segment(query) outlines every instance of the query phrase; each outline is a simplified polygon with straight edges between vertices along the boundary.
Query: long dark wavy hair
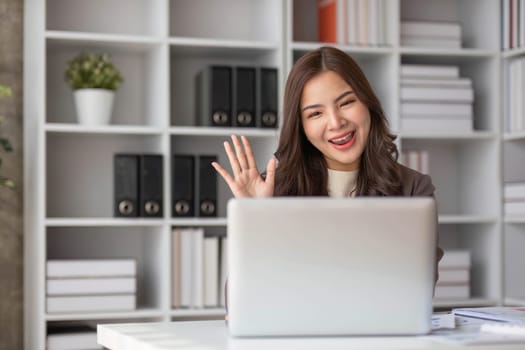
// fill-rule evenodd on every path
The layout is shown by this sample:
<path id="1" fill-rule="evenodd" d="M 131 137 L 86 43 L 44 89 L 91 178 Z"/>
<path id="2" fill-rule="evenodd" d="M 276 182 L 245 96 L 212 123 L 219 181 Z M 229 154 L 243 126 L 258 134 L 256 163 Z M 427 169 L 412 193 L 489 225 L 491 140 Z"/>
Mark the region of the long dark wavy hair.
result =
<path id="1" fill-rule="evenodd" d="M 279 161 L 275 181 L 274 196 L 328 196 L 328 174 L 326 161 L 322 153 L 309 142 L 303 128 L 300 107 L 302 93 L 306 83 L 321 72 L 329 70 L 336 73 L 351 86 L 358 99 L 369 108 L 371 123 L 368 140 L 361 158 L 356 187 L 356 196 L 390 196 L 401 195 L 401 188 L 397 148 L 394 142 L 396 136 L 391 133 L 380 102 L 359 66 L 349 55 L 338 49 L 331 47 L 321 47 L 302 56 L 294 65 L 289 74 L 285 89 L 283 126 L 281 131 L 278 148 L 275 154 Z"/>

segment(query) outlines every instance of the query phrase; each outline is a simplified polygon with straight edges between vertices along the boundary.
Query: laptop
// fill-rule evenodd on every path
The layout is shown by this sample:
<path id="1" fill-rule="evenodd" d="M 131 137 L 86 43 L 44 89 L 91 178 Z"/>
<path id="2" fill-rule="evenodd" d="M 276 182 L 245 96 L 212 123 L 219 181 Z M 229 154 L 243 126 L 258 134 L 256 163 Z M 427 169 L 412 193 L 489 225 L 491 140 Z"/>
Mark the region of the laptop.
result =
<path id="1" fill-rule="evenodd" d="M 437 221 L 435 200 L 429 197 L 367 198 L 340 199 L 324 197 L 281 197 L 264 199 L 231 199 L 227 205 L 228 297 L 228 325 L 231 336 L 325 336 L 348 335 L 415 335 L 429 333 L 431 325 Z"/>

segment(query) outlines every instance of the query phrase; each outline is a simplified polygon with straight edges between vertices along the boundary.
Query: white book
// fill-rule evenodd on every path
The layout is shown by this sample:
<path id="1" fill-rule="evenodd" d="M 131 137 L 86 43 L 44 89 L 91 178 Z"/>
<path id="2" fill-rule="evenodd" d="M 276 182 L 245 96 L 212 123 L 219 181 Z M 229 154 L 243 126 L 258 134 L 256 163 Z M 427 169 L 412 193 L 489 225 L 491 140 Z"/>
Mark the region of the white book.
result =
<path id="1" fill-rule="evenodd" d="M 401 118 L 422 118 L 429 117 L 439 119 L 439 117 L 443 117 L 444 119 L 451 118 L 473 118 L 473 107 L 472 103 L 428 103 L 410 102 L 402 101 L 400 105 L 401 113 Z"/>
<path id="2" fill-rule="evenodd" d="M 368 18 L 369 14 L 368 7 L 368 0 L 357 0 L 358 2 L 358 44 L 363 45 L 368 45 Z"/>
<path id="3" fill-rule="evenodd" d="M 48 313 L 82 312 L 93 312 L 116 311 L 128 311 L 136 309 L 136 296 L 134 293 L 129 295 L 115 295 L 93 296 L 50 296 L 46 298 L 46 309 Z"/>
<path id="4" fill-rule="evenodd" d="M 400 118 L 401 132 L 452 132 L 456 133 L 463 132 L 471 132 L 473 129 L 473 121 L 469 118 L 451 118 L 447 119 L 441 118 Z"/>
<path id="5" fill-rule="evenodd" d="M 460 39 L 462 32 L 460 23 L 454 22 L 421 21 L 402 21 L 400 25 L 400 36 L 420 37 L 418 36 L 427 37 L 434 37 L 438 38 L 440 37 Z"/>
<path id="6" fill-rule="evenodd" d="M 511 48 L 517 48 L 518 46 L 518 0 L 509 0 L 513 3 L 511 4 L 512 8 L 511 14 L 512 16 L 512 25 L 511 29 L 512 33 L 512 37 Z"/>
<path id="7" fill-rule="evenodd" d="M 504 211 L 505 215 L 511 216 L 515 216 L 517 215 L 521 216 L 525 215 L 525 201 L 507 202 L 503 203 Z"/>
<path id="8" fill-rule="evenodd" d="M 459 66 L 439 65 L 434 65 L 412 64 L 401 64 L 401 78 L 435 78 L 446 79 L 459 78 Z"/>
<path id="9" fill-rule="evenodd" d="M 226 283 L 228 276 L 228 268 L 227 237 L 221 238 L 220 247 L 221 250 L 220 255 L 220 275 L 219 298 L 219 305 L 224 307 L 226 299 Z"/>
<path id="10" fill-rule="evenodd" d="M 348 44 L 358 44 L 358 18 L 357 14 L 358 8 L 357 0 L 347 0 L 346 8 L 347 14 L 346 18 L 347 40 Z"/>
<path id="11" fill-rule="evenodd" d="M 368 0 L 368 45 L 378 45 L 378 39 L 379 35 L 378 30 L 378 22 L 379 18 L 378 11 L 379 6 L 378 4 L 378 0 Z"/>
<path id="12" fill-rule="evenodd" d="M 457 284 L 469 284 L 470 280 L 470 269 L 463 268 L 461 269 L 451 269 L 439 268 L 439 278 L 436 285 Z"/>
<path id="13" fill-rule="evenodd" d="M 181 229 L 180 256 L 181 281 L 180 282 L 180 307 L 189 307 L 192 305 L 193 283 L 193 229 L 185 228 Z"/>
<path id="14" fill-rule="evenodd" d="M 430 169 L 429 152 L 425 150 L 420 150 L 420 172 L 423 174 L 430 174 Z"/>
<path id="15" fill-rule="evenodd" d="M 100 277 L 115 277 L 136 276 L 136 261 L 133 259 L 107 259 L 101 260 L 97 259 L 87 260 L 67 260 L 48 260 L 46 265 L 47 269 L 46 276 L 49 278 L 67 278 Z"/>
<path id="16" fill-rule="evenodd" d="M 473 88 L 451 88 L 429 87 L 401 87 L 400 96 L 402 101 L 433 101 L 456 102 L 473 102 L 474 98 Z"/>
<path id="17" fill-rule="evenodd" d="M 502 0 L 503 6 L 503 21 L 501 30 L 502 32 L 502 47 L 505 51 L 506 50 L 510 48 L 509 42 L 510 34 L 510 0 Z"/>
<path id="18" fill-rule="evenodd" d="M 457 49 L 461 48 L 461 39 L 445 38 L 421 37 L 415 37 L 401 36 L 400 43 L 401 41 L 401 46 L 410 47 L 433 48 L 442 48 Z"/>
<path id="19" fill-rule="evenodd" d="M 136 293 L 136 284 L 137 282 L 135 277 L 127 277 L 123 278 L 85 278 L 51 279 L 47 279 L 46 284 L 46 289 L 47 295 L 81 295 L 114 294 L 132 294 Z"/>
<path id="20" fill-rule="evenodd" d="M 436 285 L 434 292 L 434 299 L 468 299 L 470 296 L 470 284 L 465 284 L 463 285 Z"/>
<path id="21" fill-rule="evenodd" d="M 215 236 L 216 237 L 206 237 L 204 240 L 204 307 L 217 307 L 219 304 L 218 299 L 219 295 L 218 291 L 219 285 L 219 237 Z"/>
<path id="22" fill-rule="evenodd" d="M 175 308 L 179 308 L 182 306 L 181 303 L 181 239 L 182 231 L 179 227 L 172 230 L 172 306 Z"/>
<path id="23" fill-rule="evenodd" d="M 407 78 L 403 77 L 401 80 L 401 86 L 412 87 L 440 87 L 463 88 L 467 88 L 472 86 L 472 82 L 470 78 L 463 78 L 443 79 L 421 78 Z"/>
<path id="24" fill-rule="evenodd" d="M 470 269 L 471 263 L 471 255 L 470 251 L 466 250 L 445 250 L 442 258 L 438 266 L 439 269 Z"/>
<path id="25" fill-rule="evenodd" d="M 525 182 L 518 182 L 514 183 L 505 183 L 504 186 L 504 197 L 506 201 L 509 200 L 509 201 L 523 199 L 525 202 Z"/>
<path id="26" fill-rule="evenodd" d="M 191 306 L 195 308 L 204 308 L 204 228 L 197 228 L 193 230 L 193 261 L 192 298 L 192 302 Z"/>
<path id="27" fill-rule="evenodd" d="M 348 22 L 346 15 L 347 11 L 347 0 L 337 0 L 336 6 L 337 26 L 337 42 L 341 44 L 346 44 L 348 40 L 347 34 L 347 30 Z"/>
<path id="28" fill-rule="evenodd" d="M 92 330 L 93 331 L 74 331 L 62 333 L 58 333 L 48 334 L 46 340 L 46 350 L 81 350 L 102 349 L 102 346 L 98 345 L 97 340 L 97 335 L 96 331 Z"/>

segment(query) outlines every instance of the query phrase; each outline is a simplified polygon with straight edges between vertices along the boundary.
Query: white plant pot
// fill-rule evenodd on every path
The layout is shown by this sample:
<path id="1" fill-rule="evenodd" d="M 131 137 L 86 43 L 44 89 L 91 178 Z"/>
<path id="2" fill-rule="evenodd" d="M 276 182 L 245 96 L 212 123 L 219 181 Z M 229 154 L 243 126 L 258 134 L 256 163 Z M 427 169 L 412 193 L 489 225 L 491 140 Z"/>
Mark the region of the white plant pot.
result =
<path id="1" fill-rule="evenodd" d="M 113 103 L 115 92 L 111 90 L 103 89 L 81 89 L 74 91 L 75 104 L 79 123 L 83 125 L 108 125 L 110 121 L 113 107 Z"/>

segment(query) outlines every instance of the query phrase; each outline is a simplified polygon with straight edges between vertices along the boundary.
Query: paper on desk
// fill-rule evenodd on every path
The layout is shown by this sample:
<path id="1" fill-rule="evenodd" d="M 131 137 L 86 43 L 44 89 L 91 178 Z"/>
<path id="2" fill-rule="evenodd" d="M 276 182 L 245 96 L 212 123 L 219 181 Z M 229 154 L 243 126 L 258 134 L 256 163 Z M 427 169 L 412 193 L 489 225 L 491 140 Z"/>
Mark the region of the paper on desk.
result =
<path id="1" fill-rule="evenodd" d="M 448 313 L 444 313 L 442 314 L 433 314 L 432 317 L 432 331 L 433 331 L 441 329 L 454 329 L 455 327 L 455 319 L 454 314 Z"/>

